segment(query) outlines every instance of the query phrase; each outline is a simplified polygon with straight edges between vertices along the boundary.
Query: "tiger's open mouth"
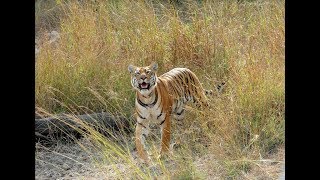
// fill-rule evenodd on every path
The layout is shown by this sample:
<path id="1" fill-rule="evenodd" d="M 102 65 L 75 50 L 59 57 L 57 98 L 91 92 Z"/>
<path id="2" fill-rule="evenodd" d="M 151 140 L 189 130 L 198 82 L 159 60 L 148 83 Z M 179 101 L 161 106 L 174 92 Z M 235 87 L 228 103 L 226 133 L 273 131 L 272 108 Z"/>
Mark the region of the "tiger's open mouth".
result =
<path id="1" fill-rule="evenodd" d="M 145 89 L 149 89 L 150 85 L 150 83 L 143 82 L 140 84 L 139 85 L 140 90 Z"/>

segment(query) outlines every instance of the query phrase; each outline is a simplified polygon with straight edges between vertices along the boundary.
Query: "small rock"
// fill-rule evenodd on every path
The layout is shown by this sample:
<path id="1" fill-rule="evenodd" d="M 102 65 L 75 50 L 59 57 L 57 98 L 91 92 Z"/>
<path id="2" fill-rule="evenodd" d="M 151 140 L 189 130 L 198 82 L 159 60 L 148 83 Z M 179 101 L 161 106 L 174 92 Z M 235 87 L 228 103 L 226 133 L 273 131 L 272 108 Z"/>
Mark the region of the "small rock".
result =
<path id="1" fill-rule="evenodd" d="M 66 163 L 65 162 L 62 166 L 63 169 L 65 170 L 69 170 L 70 168 L 70 166 Z"/>
<path id="2" fill-rule="evenodd" d="M 59 33 L 57 31 L 53 31 L 50 33 L 48 33 L 49 39 L 49 43 L 54 43 L 52 42 L 58 41 L 56 40 L 60 38 L 60 37 Z"/>

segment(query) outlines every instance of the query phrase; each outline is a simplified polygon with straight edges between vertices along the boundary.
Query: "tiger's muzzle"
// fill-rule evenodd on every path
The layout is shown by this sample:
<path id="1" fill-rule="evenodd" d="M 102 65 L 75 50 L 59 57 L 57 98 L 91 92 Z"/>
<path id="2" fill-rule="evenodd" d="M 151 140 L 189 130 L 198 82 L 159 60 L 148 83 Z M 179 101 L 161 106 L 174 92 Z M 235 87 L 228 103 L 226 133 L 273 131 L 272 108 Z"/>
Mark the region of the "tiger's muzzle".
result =
<path id="1" fill-rule="evenodd" d="M 143 80 L 143 82 L 138 84 L 139 89 L 142 90 L 144 89 L 149 90 L 150 88 L 150 83 L 144 82 Z"/>

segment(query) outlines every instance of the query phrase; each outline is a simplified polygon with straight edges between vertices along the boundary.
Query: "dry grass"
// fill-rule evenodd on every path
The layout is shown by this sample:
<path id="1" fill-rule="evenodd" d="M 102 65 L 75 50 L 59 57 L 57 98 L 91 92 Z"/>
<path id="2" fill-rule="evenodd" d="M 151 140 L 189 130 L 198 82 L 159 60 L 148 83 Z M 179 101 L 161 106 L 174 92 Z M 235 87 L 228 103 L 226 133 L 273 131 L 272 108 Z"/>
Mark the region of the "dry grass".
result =
<path id="1" fill-rule="evenodd" d="M 134 92 L 130 84 L 130 77 L 126 67 L 130 64 L 141 66 L 157 61 L 160 67 L 159 75 L 175 67 L 187 67 L 196 73 L 206 89 L 213 89 L 218 82 L 226 81 L 226 87 L 221 95 L 209 99 L 213 107 L 210 112 L 203 112 L 207 116 L 201 116 L 198 110 L 191 108 L 183 125 L 173 124 L 174 138 L 181 138 L 182 143 L 180 148 L 175 149 L 175 156 L 171 158 L 175 165 L 171 167 L 163 161 L 155 160 L 164 177 L 171 177 L 185 179 L 205 178 L 209 176 L 199 172 L 193 162 L 203 156 L 213 154 L 216 161 L 208 162 L 206 166 L 212 166 L 216 171 L 216 176 L 222 178 L 246 178 L 243 174 L 252 171 L 256 165 L 256 160 L 266 159 L 284 145 L 284 73 L 285 55 L 284 0 L 234 2 L 229 0 L 207 1 L 177 1 L 173 3 L 158 1 L 92 1 L 77 3 L 73 1 L 60 2 L 56 1 L 49 4 L 45 1 L 37 0 L 36 5 L 36 15 L 37 38 L 42 42 L 36 61 L 36 108 L 43 109 L 49 113 L 54 114 L 61 112 L 79 114 L 90 112 L 107 111 L 113 114 L 121 114 L 131 118 L 134 107 Z M 92 130 L 89 134 L 93 141 L 99 142 L 99 147 L 107 162 L 116 164 L 120 162 L 128 164 L 134 177 L 145 178 L 152 176 L 150 171 L 145 172 L 136 166 L 130 152 L 134 146 L 130 137 L 122 137 L 124 143 L 119 145 Z M 45 43 L 45 31 L 53 29 L 60 31 L 60 40 L 54 44 Z M 157 141 L 150 151 L 156 155 Z M 120 172 L 118 177 L 124 177 Z"/>

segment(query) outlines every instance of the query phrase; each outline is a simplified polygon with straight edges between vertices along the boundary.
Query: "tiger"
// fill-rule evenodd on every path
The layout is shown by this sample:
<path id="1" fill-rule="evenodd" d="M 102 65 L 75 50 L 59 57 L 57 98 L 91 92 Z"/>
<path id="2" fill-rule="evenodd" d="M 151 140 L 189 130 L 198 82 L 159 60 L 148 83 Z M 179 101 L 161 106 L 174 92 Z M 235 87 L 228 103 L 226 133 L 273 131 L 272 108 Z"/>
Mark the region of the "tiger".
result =
<path id="1" fill-rule="evenodd" d="M 150 158 L 146 151 L 145 140 L 149 133 L 149 124 L 152 122 L 160 125 L 161 141 L 161 145 L 160 154 L 167 154 L 169 150 L 171 131 L 171 116 L 178 121 L 183 120 L 185 116 L 185 106 L 187 102 L 193 102 L 198 107 L 209 107 L 207 95 L 212 95 L 213 90 L 204 90 L 197 76 L 192 71 L 187 68 L 175 68 L 157 77 L 158 63 L 154 62 L 151 65 L 143 67 L 138 67 L 130 64 L 128 67 L 129 72 L 131 76 L 131 84 L 136 93 L 135 104 L 135 117 L 136 121 L 135 134 L 135 143 L 138 156 L 143 162 L 148 164 L 150 162 Z"/>

